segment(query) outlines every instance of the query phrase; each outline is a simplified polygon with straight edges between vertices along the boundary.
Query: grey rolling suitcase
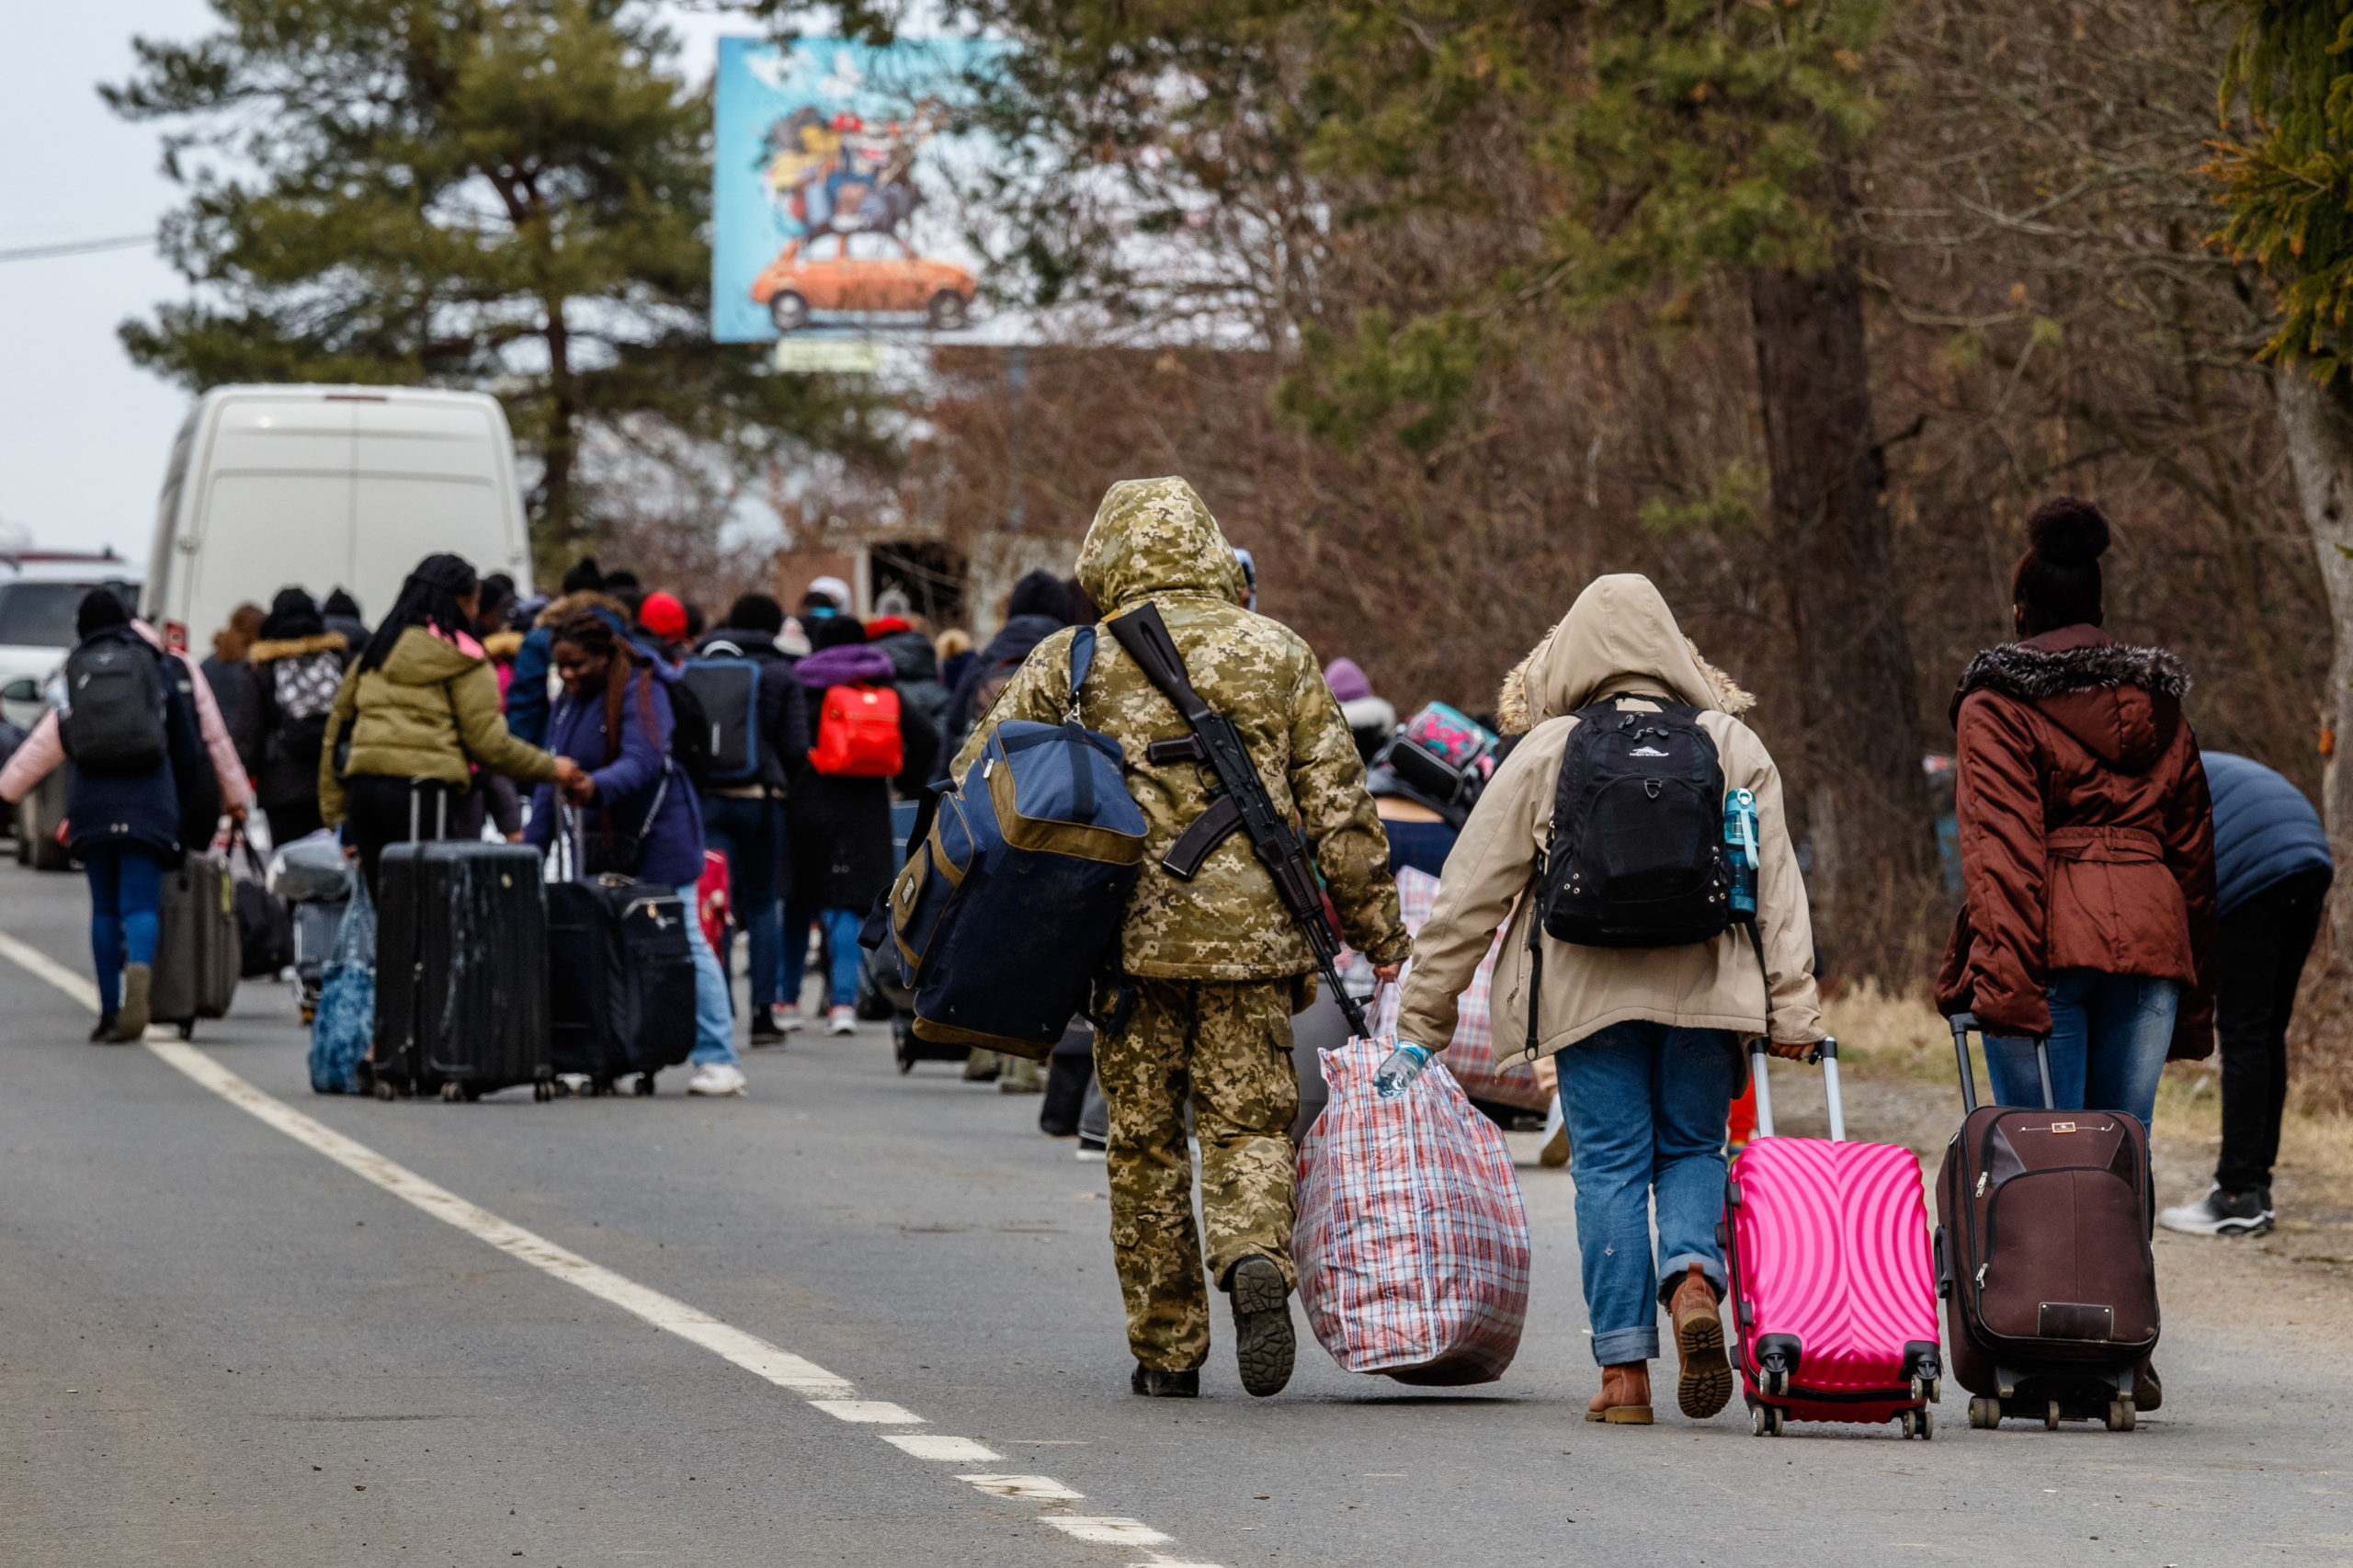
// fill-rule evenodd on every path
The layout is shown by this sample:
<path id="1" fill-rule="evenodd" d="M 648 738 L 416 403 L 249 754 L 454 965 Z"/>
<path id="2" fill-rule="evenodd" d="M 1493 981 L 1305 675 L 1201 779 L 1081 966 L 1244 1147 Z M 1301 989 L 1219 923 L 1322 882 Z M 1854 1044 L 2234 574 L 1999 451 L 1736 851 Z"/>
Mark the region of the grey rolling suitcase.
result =
<path id="1" fill-rule="evenodd" d="M 208 855 L 187 853 L 178 869 L 165 875 L 158 940 L 151 993 L 152 1021 L 177 1025 L 183 1040 L 192 1036 L 197 1020 L 222 1017 L 232 1006 L 242 968 L 242 937 L 235 914 L 233 881 L 227 867 Z"/>

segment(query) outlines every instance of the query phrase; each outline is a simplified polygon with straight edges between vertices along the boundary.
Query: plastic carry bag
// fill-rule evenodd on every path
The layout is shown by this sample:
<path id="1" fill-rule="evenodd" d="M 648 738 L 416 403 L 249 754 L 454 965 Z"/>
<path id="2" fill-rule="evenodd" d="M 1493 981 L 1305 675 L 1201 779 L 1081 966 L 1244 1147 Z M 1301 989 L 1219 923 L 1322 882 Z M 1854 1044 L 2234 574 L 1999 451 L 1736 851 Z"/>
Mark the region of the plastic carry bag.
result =
<path id="1" fill-rule="evenodd" d="M 313 1026 L 308 1072 L 315 1093 L 347 1094 L 366 1092 L 359 1069 L 371 1046 L 375 1005 L 376 915 L 363 879 L 354 879 L 354 889 L 324 976 Z"/>
<path id="2" fill-rule="evenodd" d="M 1373 1086 L 1377 1070 L 1395 1041 L 1358 1039 L 1321 1055 L 1331 1100 L 1301 1150 L 1293 1251 L 1302 1304 L 1318 1342 L 1348 1371 L 1382 1373 L 1405 1383 L 1447 1386 L 1499 1379 L 1516 1353 L 1525 1318 L 1529 1278 L 1529 1233 L 1508 1148 L 1495 1123 L 1472 1106 L 1439 1058 L 1394 1100 L 1381 1100 Z"/>
<path id="3" fill-rule="evenodd" d="M 294 903 L 328 902 L 347 897 L 355 876 L 333 829 L 323 829 L 279 847 L 270 861 L 267 880 L 267 892 Z"/>

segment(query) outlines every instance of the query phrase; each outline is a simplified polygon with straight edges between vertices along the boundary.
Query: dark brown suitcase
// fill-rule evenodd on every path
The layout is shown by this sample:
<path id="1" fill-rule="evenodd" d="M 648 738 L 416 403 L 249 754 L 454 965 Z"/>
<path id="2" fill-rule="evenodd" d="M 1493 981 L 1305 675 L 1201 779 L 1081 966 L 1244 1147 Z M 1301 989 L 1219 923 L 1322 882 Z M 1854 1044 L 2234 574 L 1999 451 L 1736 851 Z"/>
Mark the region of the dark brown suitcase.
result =
<path id="1" fill-rule="evenodd" d="M 2045 1108 L 1979 1107 L 1966 1042 L 1977 1020 L 1964 1013 L 1950 1019 L 1967 1115 L 1949 1146 L 1938 1176 L 1936 1247 L 1939 1290 L 1946 1301 L 1951 1374 L 1972 1395 L 1970 1425 L 1991 1429 L 2006 1418 L 2038 1418 L 2054 1429 L 2061 1420 L 2104 1420 L 2111 1431 L 2132 1429 L 2135 1375 L 2159 1339 L 2159 1312 L 2150 1241 L 2154 1218 L 2146 1131 L 2135 1117 L 2119 1111 L 2052 1109 L 2047 1045 L 2037 1040 Z"/>

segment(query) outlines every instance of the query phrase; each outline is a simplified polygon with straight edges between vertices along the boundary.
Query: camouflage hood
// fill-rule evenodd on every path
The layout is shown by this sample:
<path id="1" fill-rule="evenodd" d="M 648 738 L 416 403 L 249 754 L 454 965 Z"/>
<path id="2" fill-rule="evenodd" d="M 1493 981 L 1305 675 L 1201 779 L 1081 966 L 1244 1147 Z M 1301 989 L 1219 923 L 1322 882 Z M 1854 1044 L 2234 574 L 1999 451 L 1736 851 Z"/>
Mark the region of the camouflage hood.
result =
<path id="1" fill-rule="evenodd" d="M 1179 477 L 1121 481 L 1108 490 L 1081 547 L 1077 563 L 1078 580 L 1105 615 L 1158 593 L 1198 592 L 1214 595 L 1236 606 L 1246 605 L 1247 588 L 1242 569 L 1213 516 L 1191 486 Z"/>

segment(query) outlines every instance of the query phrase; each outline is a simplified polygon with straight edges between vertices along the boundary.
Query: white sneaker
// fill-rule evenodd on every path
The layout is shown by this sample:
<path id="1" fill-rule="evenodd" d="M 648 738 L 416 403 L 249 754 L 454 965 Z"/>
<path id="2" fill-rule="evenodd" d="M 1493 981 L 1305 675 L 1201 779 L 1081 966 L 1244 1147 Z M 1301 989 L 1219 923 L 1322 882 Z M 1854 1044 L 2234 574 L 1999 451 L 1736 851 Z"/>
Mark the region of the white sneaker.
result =
<path id="1" fill-rule="evenodd" d="M 835 1006 L 830 1009 L 827 1019 L 825 1032 L 829 1036 L 848 1036 L 856 1034 L 857 1021 L 855 1008 L 849 1006 Z"/>
<path id="2" fill-rule="evenodd" d="M 807 1021 L 798 1005 L 785 1005 L 775 1008 L 774 1017 L 779 1032 L 788 1033 L 800 1030 L 806 1027 Z"/>
<path id="3" fill-rule="evenodd" d="M 1090 1136 L 1081 1133 L 1074 1157 L 1081 1162 L 1104 1162 L 1107 1158 L 1107 1148 L 1105 1144 Z"/>
<path id="4" fill-rule="evenodd" d="M 737 1066 L 722 1062 L 714 1062 L 700 1066 L 688 1082 L 688 1092 L 691 1095 L 722 1096 L 746 1095 L 748 1080 Z"/>

